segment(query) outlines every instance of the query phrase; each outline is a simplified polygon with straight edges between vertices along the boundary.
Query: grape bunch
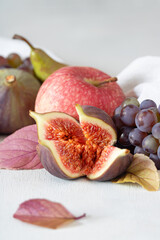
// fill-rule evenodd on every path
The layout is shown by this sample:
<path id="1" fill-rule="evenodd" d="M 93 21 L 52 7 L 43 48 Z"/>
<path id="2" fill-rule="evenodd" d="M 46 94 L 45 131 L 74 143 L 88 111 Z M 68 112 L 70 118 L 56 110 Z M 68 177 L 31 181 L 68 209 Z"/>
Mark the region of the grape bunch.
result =
<path id="1" fill-rule="evenodd" d="M 118 139 L 117 146 L 121 148 L 126 148 L 130 149 L 131 153 L 135 154 L 136 153 L 141 153 L 146 155 L 153 160 L 157 168 L 160 169 L 160 109 L 153 100 L 147 99 L 139 103 L 137 99 L 133 97 L 127 97 L 119 107 L 115 109 L 113 120 L 116 126 L 118 135 Z"/>
<path id="2" fill-rule="evenodd" d="M 0 56 L 0 69 L 7 68 L 15 68 L 23 70 L 28 72 L 34 75 L 33 67 L 32 65 L 29 57 L 24 59 L 23 61 L 20 56 L 16 53 L 12 53 L 10 54 L 6 57 L 6 58 L 2 56 Z"/>

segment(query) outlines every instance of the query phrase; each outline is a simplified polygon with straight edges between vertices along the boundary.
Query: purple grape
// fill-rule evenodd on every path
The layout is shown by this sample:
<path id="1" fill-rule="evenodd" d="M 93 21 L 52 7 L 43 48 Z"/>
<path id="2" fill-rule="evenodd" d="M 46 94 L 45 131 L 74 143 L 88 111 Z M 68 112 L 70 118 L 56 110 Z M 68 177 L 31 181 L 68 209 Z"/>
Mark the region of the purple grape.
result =
<path id="1" fill-rule="evenodd" d="M 142 110 L 137 113 L 135 120 L 136 125 L 139 130 L 143 132 L 147 132 L 150 133 L 152 129 L 152 127 L 156 124 L 158 120 L 156 114 L 154 113 L 155 112 L 149 109 L 145 109 L 147 110 Z"/>
<path id="2" fill-rule="evenodd" d="M 139 108 L 136 106 L 132 104 L 133 105 L 129 104 L 131 105 L 126 105 L 126 106 L 122 108 L 120 115 L 121 121 L 127 126 L 129 126 L 134 127 L 135 125 L 135 117 L 138 112 L 139 112 Z"/>
<path id="3" fill-rule="evenodd" d="M 138 100 L 134 97 L 128 97 L 123 101 L 122 106 L 123 107 L 124 107 L 128 105 L 132 105 L 130 104 L 137 106 L 138 108 L 140 104 L 139 104 Z"/>
<path id="4" fill-rule="evenodd" d="M 134 148 L 136 148 L 132 145 L 125 146 L 120 144 L 118 141 L 115 145 L 117 147 L 122 149 L 126 149 L 126 148 L 131 151 L 129 152 L 132 154 L 134 154 Z"/>
<path id="5" fill-rule="evenodd" d="M 112 119 L 114 122 L 117 129 L 120 130 L 124 125 L 121 120 L 120 117 L 120 116 L 118 113 L 116 116 L 115 114 L 112 118 Z"/>
<path id="6" fill-rule="evenodd" d="M 160 115 L 158 111 L 157 107 L 152 107 L 148 109 L 152 110 L 156 115 L 158 120 L 159 123 L 160 119 Z"/>
<path id="7" fill-rule="evenodd" d="M 142 141 L 147 135 L 147 133 L 143 132 L 141 132 L 138 128 L 134 128 L 134 130 L 133 128 L 129 134 L 129 140 L 132 145 L 141 147 L 142 145 Z"/>
<path id="8" fill-rule="evenodd" d="M 159 159 L 160 159 L 160 145 L 157 150 L 157 154 Z"/>
<path id="9" fill-rule="evenodd" d="M 154 111 L 157 115 L 158 111 L 157 107 L 149 107 L 151 108 L 147 108 L 153 111 Z"/>
<path id="10" fill-rule="evenodd" d="M 131 127 L 123 127 L 122 129 L 121 127 L 121 132 L 118 142 L 119 140 L 119 143 L 123 146 L 130 146 L 131 145 L 128 137 L 130 132 L 132 129 Z"/>
<path id="11" fill-rule="evenodd" d="M 136 146 L 134 150 L 134 154 L 139 153 L 139 154 L 143 154 L 149 156 L 149 153 L 148 153 L 143 150 L 144 149 L 138 146 Z"/>
<path id="12" fill-rule="evenodd" d="M 158 112 L 160 115 L 160 104 L 158 107 Z"/>
<path id="13" fill-rule="evenodd" d="M 152 136 L 152 134 L 149 135 L 143 139 L 142 144 L 142 146 L 143 150 L 149 153 L 156 153 L 159 145 L 159 141 Z"/>
<path id="14" fill-rule="evenodd" d="M 151 107 L 157 107 L 156 103 L 152 100 L 151 99 L 147 99 L 143 101 L 142 101 L 140 105 L 140 109 L 142 110 L 143 109 L 147 109 Z"/>
<path id="15" fill-rule="evenodd" d="M 156 167 L 159 171 L 160 169 L 160 160 L 157 155 L 158 154 L 150 154 L 149 157 L 155 164 Z"/>
<path id="16" fill-rule="evenodd" d="M 158 123 L 156 123 L 152 128 L 152 134 L 156 139 L 160 139 L 160 122 Z"/>
<path id="17" fill-rule="evenodd" d="M 135 146 L 131 145 L 126 147 L 128 148 L 126 149 L 129 149 L 131 154 L 135 154 L 134 153 Z M 124 148 L 126 148 L 125 146 Z"/>
<path id="18" fill-rule="evenodd" d="M 122 107 L 121 105 L 117 107 L 114 112 L 114 115 L 119 115 L 121 111 Z"/>

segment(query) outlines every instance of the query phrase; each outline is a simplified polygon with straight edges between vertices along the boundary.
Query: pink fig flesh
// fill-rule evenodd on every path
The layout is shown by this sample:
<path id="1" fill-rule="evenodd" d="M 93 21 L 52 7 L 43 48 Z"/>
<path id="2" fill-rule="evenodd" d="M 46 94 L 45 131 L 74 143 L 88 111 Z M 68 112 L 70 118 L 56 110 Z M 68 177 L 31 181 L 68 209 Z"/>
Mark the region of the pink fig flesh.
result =
<path id="1" fill-rule="evenodd" d="M 88 179 L 103 181 L 116 177 L 124 172 L 131 162 L 131 155 L 129 154 L 129 150 L 122 150 L 112 146 L 116 141 L 117 137 L 114 124 L 111 118 L 103 111 L 94 107 L 77 105 L 76 109 L 80 117 L 80 124 L 72 117 L 64 113 L 56 112 L 41 114 L 31 112 L 30 114 L 37 122 L 39 142 L 40 144 L 39 149 L 39 153 L 42 164 L 50 173 L 58 177 L 66 179 L 72 179 L 87 175 Z"/>
<path id="2" fill-rule="evenodd" d="M 133 157 L 129 150 L 127 149 L 122 149 L 112 146 L 108 146 L 104 148 L 100 157 L 89 174 L 87 176 L 90 180 L 105 181 L 115 178 L 123 173 L 128 168 L 132 161 Z"/>
<path id="3" fill-rule="evenodd" d="M 57 177 L 64 179 L 72 179 L 72 177 L 70 177 L 62 171 L 57 162 L 51 151 L 46 147 L 40 144 L 39 145 L 39 152 L 40 160 L 43 166 L 48 172 Z"/>

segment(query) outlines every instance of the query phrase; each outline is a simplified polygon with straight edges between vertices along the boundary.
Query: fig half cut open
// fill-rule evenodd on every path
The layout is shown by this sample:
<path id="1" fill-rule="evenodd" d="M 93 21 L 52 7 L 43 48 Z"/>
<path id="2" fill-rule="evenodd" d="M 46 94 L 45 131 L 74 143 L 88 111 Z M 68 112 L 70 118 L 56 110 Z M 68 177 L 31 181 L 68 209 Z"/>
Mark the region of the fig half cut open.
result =
<path id="1" fill-rule="evenodd" d="M 120 149 L 113 146 L 117 140 L 117 136 L 114 124 L 110 116 L 100 109 L 92 106 L 81 106 L 77 104 L 76 109 L 79 116 L 80 123 L 72 117 L 62 112 L 54 112 L 41 114 L 30 111 L 30 116 L 34 118 L 37 124 L 39 143 L 39 151 L 40 159 L 44 167 L 52 174 L 58 177 L 66 179 L 74 179 L 83 176 L 87 176 L 89 179 L 94 180 L 104 181 L 112 179 L 123 173 L 130 164 L 132 160 L 132 156 L 128 149 Z"/>

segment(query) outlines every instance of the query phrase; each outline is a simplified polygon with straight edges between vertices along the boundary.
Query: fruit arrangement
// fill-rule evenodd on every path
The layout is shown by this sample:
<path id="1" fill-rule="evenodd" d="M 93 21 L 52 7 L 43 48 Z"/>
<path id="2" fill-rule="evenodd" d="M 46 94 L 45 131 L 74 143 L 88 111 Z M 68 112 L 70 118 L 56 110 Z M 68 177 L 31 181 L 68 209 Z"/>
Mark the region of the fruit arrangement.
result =
<path id="1" fill-rule="evenodd" d="M 118 134 L 118 141 L 117 145 L 122 148 L 124 147 L 130 149 L 132 153 L 136 154 L 137 153 L 141 153 L 147 156 L 154 161 L 157 168 L 160 169 L 160 109 L 153 100 L 147 99 L 139 103 L 137 99 L 133 97 L 130 97 L 125 99 L 121 105 L 116 109 L 114 114 L 113 119 L 117 128 Z"/>
<path id="2" fill-rule="evenodd" d="M 102 181 L 110 180 L 122 174 L 130 164 L 132 160 L 132 156 L 129 150 L 125 149 L 121 149 L 113 146 L 116 142 L 117 138 L 116 130 L 113 122 L 110 116 L 100 109 L 92 106 L 84 106 L 76 105 L 76 109 L 80 120 L 80 125 L 72 116 L 59 112 L 55 112 L 43 114 L 32 112 L 29 114 L 37 121 L 39 141 L 40 142 L 39 151 L 42 164 L 51 174 L 61 178 L 71 179 L 86 176 L 88 179 Z"/>
<path id="3" fill-rule="evenodd" d="M 134 182 L 138 183 L 148 190 L 153 191 L 157 190 L 159 186 L 158 174 L 155 166 L 160 170 L 160 108 L 151 100 L 145 100 L 141 103 L 134 97 L 125 98 L 123 91 L 117 83 L 117 78 L 111 77 L 107 74 L 97 69 L 89 67 L 67 66 L 57 62 L 46 54 L 43 50 L 35 48 L 30 42 L 21 36 L 16 35 L 12 38 L 25 41 L 30 46 L 31 50 L 30 58 L 22 59 L 18 54 L 14 53 L 10 54 L 5 58 L 0 56 L 0 133 L 7 134 L 19 130 L 5 140 L 0 146 L 1 155 L 3 155 L 2 160 L 0 158 L 0 168 L 15 169 L 34 169 L 43 167 L 54 176 L 65 179 L 73 179 L 85 176 L 90 180 L 105 181 L 114 179 L 118 177 L 120 179 L 114 181 L 118 183 L 125 182 Z M 23 129 L 22 127 L 32 124 L 35 120 L 37 124 L 37 131 L 31 126 Z M 18 152 L 16 144 L 21 142 L 21 151 Z M 12 153 L 9 154 L 10 149 L 15 152 L 12 158 Z M 31 131 L 34 138 L 34 142 L 30 135 Z M 150 179 L 147 178 L 148 174 L 152 175 Z M 21 159 L 20 163 L 14 158 Z M 145 172 L 142 178 L 141 171 Z M 134 169 L 138 169 L 136 173 Z"/>
<path id="4" fill-rule="evenodd" d="M 6 58 L 2 56 L 0 56 L 0 69 L 8 68 L 6 69 L 14 68 L 18 69 L 23 70 L 32 74 L 33 76 L 34 74 L 33 67 L 31 63 L 30 58 L 28 57 L 23 60 L 21 58 L 17 53 L 13 53 L 9 54 Z"/>
<path id="5" fill-rule="evenodd" d="M 66 65 L 57 62 L 49 57 L 45 52 L 40 49 L 35 48 L 25 39 L 18 35 L 16 35 L 12 38 L 16 39 L 20 39 L 28 43 L 31 48 L 31 52 L 30 57 L 28 57 L 23 60 L 18 53 L 11 53 L 6 57 L 0 56 L 0 134 L 7 134 L 12 133 L 17 130 L 23 127 L 34 123 L 34 121 L 29 115 L 29 110 L 34 110 L 35 100 L 39 89 L 41 84 L 41 80 L 43 80 L 52 73 L 59 68 Z"/>
<path id="6" fill-rule="evenodd" d="M 0 145 L 0 169 L 17 170 L 31 170 L 44 168 L 51 174 L 56 177 L 66 180 L 71 180 L 83 177 L 92 181 L 111 181 L 114 183 L 136 183 L 140 185 L 145 189 L 149 191 L 158 191 L 160 183 L 157 169 L 160 169 L 160 105 L 158 108 L 154 101 L 147 99 L 140 103 L 135 97 L 130 97 L 126 98 L 124 92 L 117 83 L 118 79 L 107 74 L 97 69 L 89 67 L 69 66 L 56 61 L 46 54 L 43 50 L 36 48 L 26 39 L 19 35 L 14 35 L 14 39 L 26 42 L 31 47 L 30 57 L 23 59 L 16 53 L 11 53 L 6 58 L 0 55 L 0 134 L 12 134 L 5 138 Z M 72 214 L 61 204 L 44 199 L 31 199 L 22 203 L 17 210 L 13 217 L 21 221 L 36 225 L 55 229 L 64 224 L 83 218 L 86 214 L 76 217 Z"/>

